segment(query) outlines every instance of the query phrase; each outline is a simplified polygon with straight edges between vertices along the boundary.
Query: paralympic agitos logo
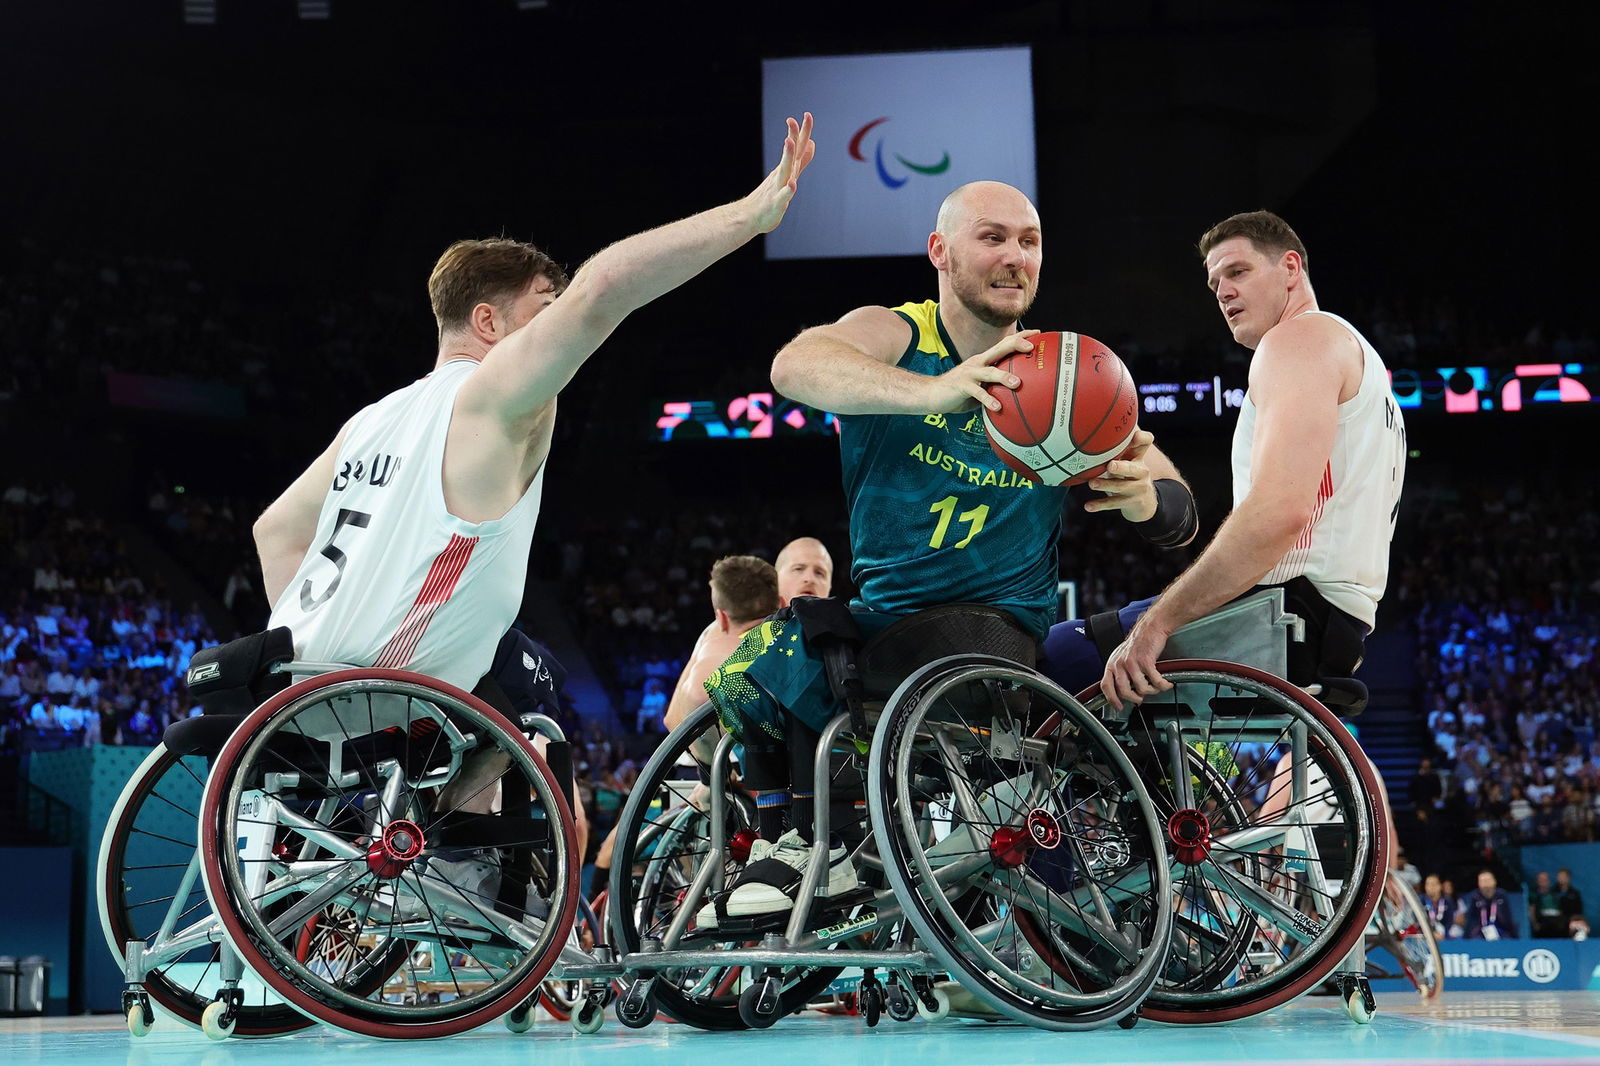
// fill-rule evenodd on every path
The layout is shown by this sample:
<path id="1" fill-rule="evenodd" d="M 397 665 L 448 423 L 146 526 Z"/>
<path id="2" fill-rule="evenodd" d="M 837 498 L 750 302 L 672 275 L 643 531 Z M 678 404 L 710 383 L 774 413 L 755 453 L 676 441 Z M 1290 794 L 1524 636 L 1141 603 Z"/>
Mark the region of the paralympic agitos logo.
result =
<path id="1" fill-rule="evenodd" d="M 873 159 L 879 179 L 890 189 L 898 189 L 910 180 L 910 175 L 896 177 L 885 162 L 885 137 L 881 132 L 876 141 Z M 951 162 L 949 152 L 945 151 L 938 163 L 928 164 L 917 163 L 891 151 L 892 158 L 908 171 L 927 176 L 942 174 L 949 169 Z M 852 136 L 848 148 L 850 156 L 857 161 L 866 162 L 867 158 L 862 152 L 862 143 L 869 133 L 890 120 L 886 115 L 867 123 Z"/>

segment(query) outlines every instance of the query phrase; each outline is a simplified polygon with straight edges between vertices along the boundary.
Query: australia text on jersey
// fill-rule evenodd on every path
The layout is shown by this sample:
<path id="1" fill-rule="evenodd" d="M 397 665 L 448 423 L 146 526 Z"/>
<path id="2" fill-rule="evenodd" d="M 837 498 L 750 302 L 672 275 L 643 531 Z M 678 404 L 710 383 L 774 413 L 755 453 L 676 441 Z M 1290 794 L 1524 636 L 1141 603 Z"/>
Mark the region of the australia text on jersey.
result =
<path id="1" fill-rule="evenodd" d="M 966 462 L 949 454 L 937 445 L 918 443 L 911 448 L 908 455 L 930 466 L 955 474 L 957 480 L 981 487 L 1020 488 L 1030 490 L 1035 487 L 1033 482 L 1008 469 L 998 470 L 994 468 Z M 974 414 L 957 429 L 967 439 L 965 443 L 972 446 L 974 439 L 982 442 L 986 451 L 988 446 L 987 437 L 979 415 Z M 948 433 L 951 429 L 951 423 L 944 414 L 931 414 L 923 418 L 923 424 Z"/>

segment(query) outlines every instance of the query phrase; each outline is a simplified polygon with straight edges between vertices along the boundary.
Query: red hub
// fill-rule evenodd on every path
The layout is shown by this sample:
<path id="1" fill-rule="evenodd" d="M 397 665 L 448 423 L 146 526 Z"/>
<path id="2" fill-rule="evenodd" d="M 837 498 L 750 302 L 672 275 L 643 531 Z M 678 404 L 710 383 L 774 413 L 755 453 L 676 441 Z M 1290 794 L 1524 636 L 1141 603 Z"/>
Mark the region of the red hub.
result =
<path id="1" fill-rule="evenodd" d="M 1027 858 L 1032 848 L 1032 842 L 1026 829 L 1003 826 L 993 832 L 989 846 L 989 850 L 995 862 L 1003 868 L 1012 869 L 1021 865 Z"/>
<path id="2" fill-rule="evenodd" d="M 1201 811 L 1193 809 L 1177 810 L 1169 819 L 1168 830 L 1172 853 L 1179 862 L 1191 866 L 1198 865 L 1208 856 L 1211 845 L 1211 834 L 1209 821 Z"/>
<path id="3" fill-rule="evenodd" d="M 748 828 L 741 828 L 729 838 L 727 847 L 730 858 L 739 863 L 743 864 L 748 861 L 751 847 L 758 837 L 754 831 Z"/>
<path id="4" fill-rule="evenodd" d="M 385 828 L 382 838 L 369 844 L 367 862 L 372 874 L 383 879 L 393 879 L 399 877 L 423 851 L 424 839 L 422 831 L 415 823 L 405 820 L 395 820 Z"/>

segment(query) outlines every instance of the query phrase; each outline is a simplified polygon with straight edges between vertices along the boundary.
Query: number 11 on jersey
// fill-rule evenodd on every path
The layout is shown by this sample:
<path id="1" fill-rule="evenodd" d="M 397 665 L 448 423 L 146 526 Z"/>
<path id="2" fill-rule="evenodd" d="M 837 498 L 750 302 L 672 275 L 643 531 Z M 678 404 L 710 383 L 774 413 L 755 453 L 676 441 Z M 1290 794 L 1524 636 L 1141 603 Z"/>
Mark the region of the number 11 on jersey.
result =
<path id="1" fill-rule="evenodd" d="M 969 527 L 965 537 L 950 547 L 957 548 L 965 548 L 982 530 L 989 511 L 989 505 L 983 504 L 956 515 L 957 497 L 951 495 L 930 506 L 930 513 L 939 514 L 939 519 L 929 544 L 932 549 L 942 549 L 952 518 L 958 518 Z"/>

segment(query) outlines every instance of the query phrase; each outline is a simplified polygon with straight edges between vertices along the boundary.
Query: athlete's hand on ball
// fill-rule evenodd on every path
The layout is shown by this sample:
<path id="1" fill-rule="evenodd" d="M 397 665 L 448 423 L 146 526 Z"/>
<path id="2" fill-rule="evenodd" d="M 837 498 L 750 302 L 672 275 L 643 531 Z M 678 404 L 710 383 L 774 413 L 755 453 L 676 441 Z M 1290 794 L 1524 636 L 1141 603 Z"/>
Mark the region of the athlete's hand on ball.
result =
<path id="1" fill-rule="evenodd" d="M 815 145 L 812 140 L 813 118 L 810 112 L 805 112 L 802 121 L 798 123 L 792 117 L 786 120 L 788 130 L 781 160 L 749 197 L 759 233 L 771 232 L 780 223 L 797 188 L 798 177 L 811 162 L 815 153 Z"/>
<path id="2" fill-rule="evenodd" d="M 1041 331 L 1029 329 L 1010 334 L 988 350 L 968 358 L 942 375 L 923 378 L 927 397 L 924 408 L 928 413 L 950 413 L 974 408 L 980 404 L 995 412 L 1000 409 L 1001 403 L 987 392 L 985 386 L 998 385 L 1007 388 L 1016 388 L 1021 380 L 1010 372 L 992 367 L 993 363 L 1010 354 L 1031 351 L 1033 346 L 1029 339 Z"/>
<path id="3" fill-rule="evenodd" d="M 1118 510 L 1127 521 L 1136 523 L 1146 521 L 1155 515 L 1158 503 L 1151 471 L 1142 459 L 1155 440 L 1152 433 L 1138 428 L 1128 446 L 1118 458 L 1110 462 L 1102 473 L 1088 482 L 1090 488 L 1107 494 L 1084 503 L 1084 510 L 1092 512 Z"/>
<path id="4" fill-rule="evenodd" d="M 1146 697 L 1174 687 L 1156 669 L 1155 665 L 1165 646 L 1169 633 L 1161 629 L 1150 612 L 1146 612 L 1134 626 L 1123 643 L 1114 650 L 1107 664 L 1100 686 L 1108 701 L 1116 710 L 1121 710 L 1124 699 L 1138 705 Z"/>

